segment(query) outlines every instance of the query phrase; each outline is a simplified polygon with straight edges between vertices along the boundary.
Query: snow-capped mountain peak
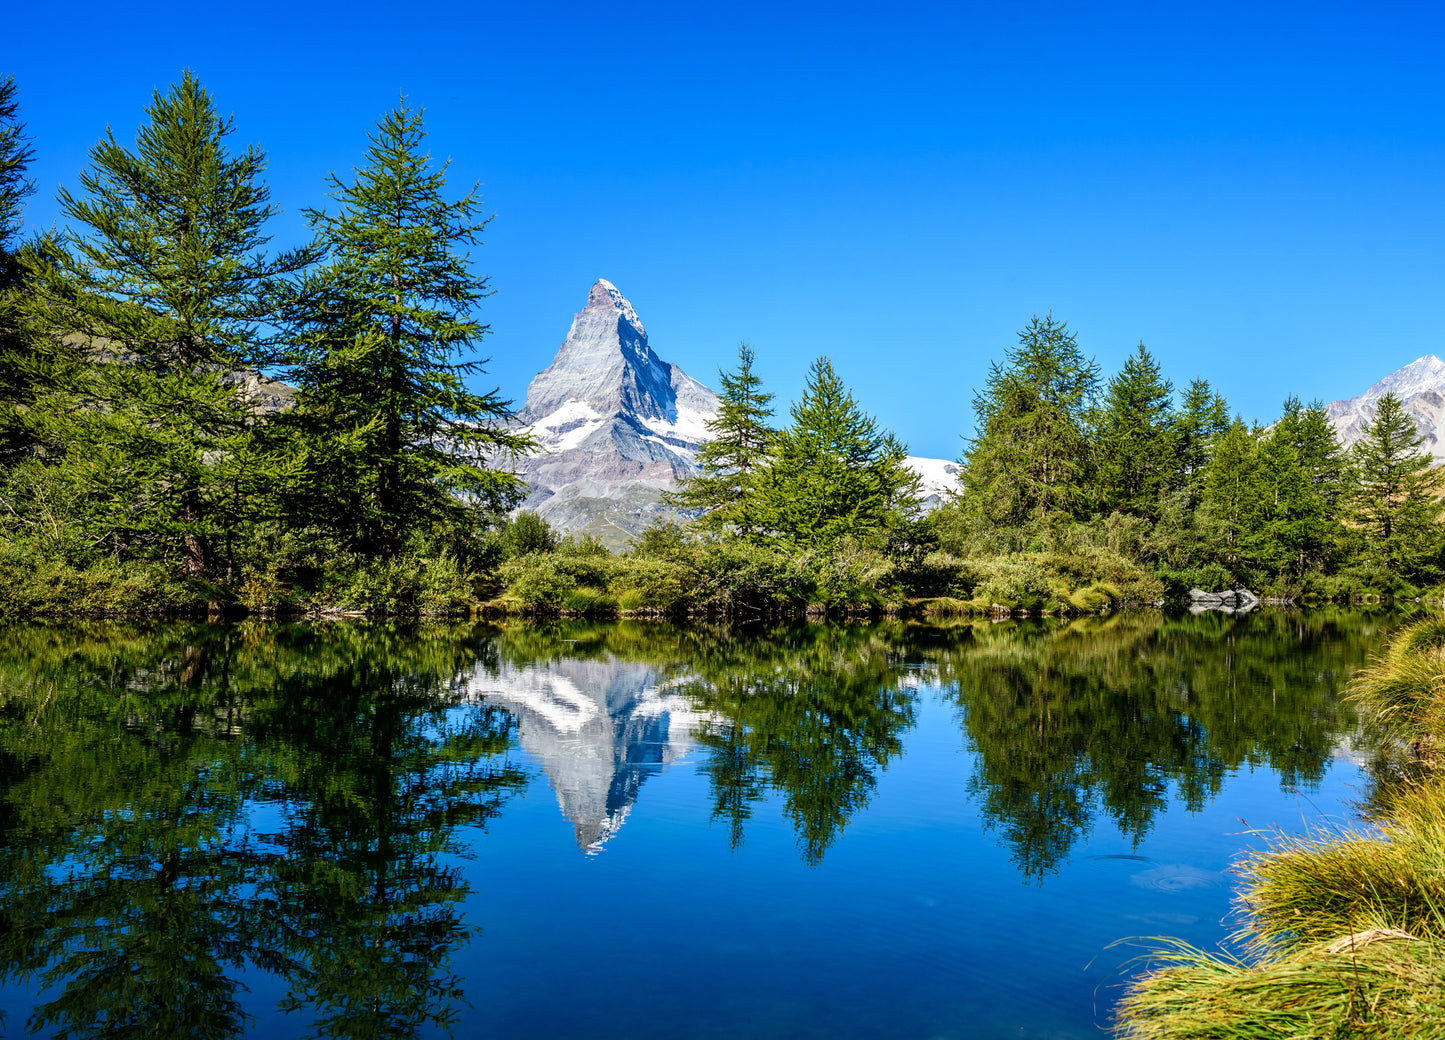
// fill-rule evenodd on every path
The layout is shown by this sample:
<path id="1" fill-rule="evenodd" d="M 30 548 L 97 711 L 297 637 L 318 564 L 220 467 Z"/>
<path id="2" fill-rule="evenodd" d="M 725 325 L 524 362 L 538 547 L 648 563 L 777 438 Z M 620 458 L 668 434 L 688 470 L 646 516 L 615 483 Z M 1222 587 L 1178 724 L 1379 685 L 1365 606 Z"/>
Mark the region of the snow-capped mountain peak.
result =
<path id="1" fill-rule="evenodd" d="M 533 379 L 518 417 L 537 440 L 543 451 L 520 462 L 517 469 L 533 489 L 522 508 L 536 511 L 564 531 L 589 531 L 617 548 L 663 513 L 660 492 L 674 487 L 678 479 L 695 475 L 694 452 L 708 437 L 707 423 L 718 413 L 717 394 L 654 353 L 634 306 L 611 282 L 600 278 L 589 290 L 586 307 L 575 315 L 569 332 L 550 365 Z"/>
<path id="2" fill-rule="evenodd" d="M 611 308 L 619 312 L 622 318 L 635 328 L 645 338 L 646 332 L 633 306 L 610 281 L 600 277 L 590 289 L 587 304 L 587 309 L 600 308 Z"/>
<path id="3" fill-rule="evenodd" d="M 1402 403 L 1405 412 L 1414 420 L 1417 431 L 1426 439 L 1422 447 L 1438 462 L 1445 461 L 1445 429 L 1445 362 L 1433 355 L 1426 355 L 1383 378 L 1354 399 L 1331 402 L 1326 411 L 1342 444 L 1348 448 L 1364 438 L 1364 425 L 1374 419 L 1379 399 L 1387 393 L 1393 393 Z"/>
<path id="4" fill-rule="evenodd" d="M 1392 392 L 1403 401 L 1420 393 L 1430 391 L 1439 391 L 1445 387 L 1445 362 L 1433 355 L 1425 355 L 1384 378 L 1370 387 L 1362 396 L 1363 400 L 1376 401 L 1386 393 Z"/>

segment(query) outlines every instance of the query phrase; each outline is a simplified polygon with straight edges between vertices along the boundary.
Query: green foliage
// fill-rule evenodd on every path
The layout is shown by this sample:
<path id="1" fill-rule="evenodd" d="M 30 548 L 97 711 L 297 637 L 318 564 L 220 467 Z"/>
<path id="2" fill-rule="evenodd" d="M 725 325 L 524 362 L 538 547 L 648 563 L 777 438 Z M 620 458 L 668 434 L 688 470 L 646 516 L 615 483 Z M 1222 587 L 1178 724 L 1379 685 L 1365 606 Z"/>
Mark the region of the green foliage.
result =
<path id="1" fill-rule="evenodd" d="M 754 351 L 747 343 L 739 346 L 737 372 L 719 372 L 722 387 L 718 414 L 707 423 L 709 439 L 696 453 L 697 476 L 685 480 L 678 492 L 664 495 L 664 501 L 680 509 L 696 512 L 695 529 L 715 532 L 730 531 L 749 538 L 759 526 L 761 508 L 755 481 L 758 471 L 765 464 L 775 434 L 769 425 L 773 395 L 761 389 L 761 379 L 753 373 Z"/>
<path id="2" fill-rule="evenodd" d="M 1419 450 L 1424 441 L 1394 393 L 1385 393 L 1376 404 L 1376 417 L 1363 427 L 1364 439 L 1355 447 L 1355 462 L 1360 474 L 1354 514 L 1366 533 L 1367 551 L 1389 570 L 1407 577 L 1420 576 L 1428 559 L 1438 552 L 1440 508 L 1429 456 Z"/>
<path id="3" fill-rule="evenodd" d="M 307 249 L 266 258 L 264 224 L 275 213 L 261 177 L 265 158 L 254 146 L 233 157 L 225 144 L 233 129 L 189 72 L 178 85 L 155 95 L 132 151 L 109 135 L 92 149 L 79 197 L 62 188 L 59 202 L 73 229 L 27 252 L 20 314 L 32 346 L 25 375 L 35 392 L 22 423 L 51 474 L 26 473 L 17 490 L 19 523 L 34 527 L 31 492 L 43 486 L 52 512 L 63 514 L 86 543 L 120 560 L 179 561 L 185 574 L 204 578 L 236 574 L 235 544 L 267 489 L 288 467 L 254 436 L 259 417 L 247 383 L 234 373 L 269 358 L 263 327 L 275 316 L 275 282 L 311 260 Z"/>
<path id="4" fill-rule="evenodd" d="M 1098 465 L 1098 487 L 1104 508 L 1149 517 L 1156 517 L 1163 491 L 1172 483 L 1178 466 L 1175 422 L 1171 406 L 1173 385 L 1163 378 L 1158 364 L 1141 341 L 1136 352 L 1127 359 L 1122 371 L 1108 383 L 1104 401 L 1095 423 Z"/>
<path id="5" fill-rule="evenodd" d="M 521 556 L 531 553 L 543 553 L 552 551 L 557 547 L 558 537 L 546 520 L 537 514 L 529 511 L 522 511 L 507 521 L 503 527 L 501 537 L 505 553 L 509 558 Z"/>
<path id="6" fill-rule="evenodd" d="M 18 88 L 12 76 L 0 80 L 0 265 L 5 265 L 15 248 L 15 240 L 21 228 L 24 200 L 36 192 L 34 181 L 26 176 L 28 169 L 34 160 L 34 150 L 25 132 L 25 124 L 19 119 Z"/>
<path id="7" fill-rule="evenodd" d="M 487 464 L 530 447 L 530 439 L 507 430 L 508 406 L 497 394 L 478 394 L 467 389 L 466 379 L 480 372 L 480 361 L 458 359 L 471 352 L 489 328 L 471 317 L 476 305 L 491 292 L 485 279 L 472 274 L 464 247 L 476 244 L 487 223 L 476 189 L 455 201 L 445 199 L 446 163 L 436 168 L 423 150 L 422 115 L 402 105 L 382 118 L 354 182 L 330 178 L 337 213 L 309 210 L 307 216 L 327 251 L 327 264 L 308 279 L 293 313 L 300 351 L 292 369 L 301 391 L 295 423 L 306 447 L 308 463 L 292 504 L 307 520 L 335 534 L 350 549 L 372 557 L 396 551 L 412 527 L 468 510 L 503 511 L 522 497 L 523 485 L 516 476 Z"/>
<path id="8" fill-rule="evenodd" d="M 966 453 L 962 497 L 966 510 L 994 524 L 1017 527 L 1055 515 L 1078 516 L 1088 507 L 1092 464 L 1087 414 L 1099 384 L 1099 368 L 1095 361 L 1085 358 L 1068 326 L 1048 315 L 1042 319 L 1035 315 L 1001 363 L 993 362 L 985 388 L 974 396 L 977 436 Z"/>
<path id="9" fill-rule="evenodd" d="M 1179 486 L 1197 495 L 1205 468 L 1212 454 L 1213 443 L 1230 425 L 1228 406 L 1223 397 L 1213 390 L 1206 379 L 1197 378 L 1192 380 L 1175 415 L 1173 429 L 1177 463 L 1176 481 Z"/>
<path id="10" fill-rule="evenodd" d="M 501 568 L 501 577 L 506 587 L 508 596 L 515 599 L 522 607 L 530 609 L 555 609 L 567 594 L 576 588 L 577 580 L 564 560 L 553 554 L 532 553 L 506 561 Z"/>
<path id="11" fill-rule="evenodd" d="M 786 545 L 823 550 L 845 537 L 888 537 L 902 534 L 914 521 L 918 508 L 919 479 L 903 463 L 907 448 L 862 411 L 825 356 L 812 363 L 802 398 L 791 409 L 792 424 L 776 435 L 767 467 L 759 475 L 759 493 L 766 530 Z"/>

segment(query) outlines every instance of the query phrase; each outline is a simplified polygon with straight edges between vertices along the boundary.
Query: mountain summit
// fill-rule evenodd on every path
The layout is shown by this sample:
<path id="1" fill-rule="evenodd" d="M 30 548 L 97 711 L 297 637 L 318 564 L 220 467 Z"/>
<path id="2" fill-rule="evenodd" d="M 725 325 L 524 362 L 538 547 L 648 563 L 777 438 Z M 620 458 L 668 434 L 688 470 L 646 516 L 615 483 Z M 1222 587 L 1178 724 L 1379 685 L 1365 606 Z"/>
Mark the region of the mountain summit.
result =
<path id="1" fill-rule="evenodd" d="M 634 307 L 611 282 L 600 278 L 590 289 L 585 308 L 575 315 L 569 332 L 550 365 L 532 380 L 517 420 L 527 426 L 543 450 L 518 462 L 517 470 L 532 490 L 522 507 L 539 513 L 561 530 L 595 533 L 612 547 L 620 547 L 664 512 L 659 493 L 695 473 L 694 451 L 707 437 L 706 423 L 718 412 L 717 394 L 655 354 Z"/>
<path id="2" fill-rule="evenodd" d="M 1417 430 L 1425 439 L 1423 448 L 1431 454 L 1437 464 L 1445 460 L 1445 380 L 1445 362 L 1433 355 L 1426 355 L 1380 380 L 1354 399 L 1331 402 L 1325 409 L 1342 444 L 1348 447 L 1363 439 L 1363 424 L 1374 419 L 1379 398 L 1391 391 L 1401 400 L 1405 412 L 1414 420 Z"/>

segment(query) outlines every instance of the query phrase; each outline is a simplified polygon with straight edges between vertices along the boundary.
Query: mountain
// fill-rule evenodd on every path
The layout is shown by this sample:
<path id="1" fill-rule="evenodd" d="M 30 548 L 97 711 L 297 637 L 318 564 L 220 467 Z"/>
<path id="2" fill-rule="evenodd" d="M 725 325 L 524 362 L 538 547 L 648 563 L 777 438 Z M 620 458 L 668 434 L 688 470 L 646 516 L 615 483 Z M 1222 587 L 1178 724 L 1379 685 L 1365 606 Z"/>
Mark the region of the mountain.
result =
<path id="1" fill-rule="evenodd" d="M 1437 464 L 1445 460 L 1445 372 L 1445 362 L 1432 355 L 1426 355 L 1380 380 L 1359 396 L 1329 404 L 1325 410 L 1342 442 L 1347 448 L 1363 439 L 1362 425 L 1374 418 L 1379 397 L 1392 391 L 1402 402 L 1405 412 L 1414 419 L 1418 432 L 1426 438 L 1422 448 L 1430 453 Z"/>
<path id="2" fill-rule="evenodd" d="M 624 548 L 634 536 L 661 518 L 675 514 L 662 504 L 660 494 L 696 473 L 695 452 L 708 438 L 707 423 L 718 413 L 718 395 L 657 355 L 632 304 L 608 280 L 600 279 L 591 287 L 585 308 L 575 315 L 569 333 L 550 364 L 532 380 L 517 419 L 537 440 L 541 450 L 518 461 L 516 468 L 531 490 L 520 508 L 537 512 L 563 533 L 593 533 L 612 549 Z M 934 508 L 957 483 L 958 465 L 947 460 L 909 457 L 906 463 L 923 477 L 926 508 Z"/>
<path id="3" fill-rule="evenodd" d="M 550 365 L 533 379 L 517 419 L 531 431 L 542 450 L 518 461 L 516 469 L 532 489 L 521 508 L 537 512 L 562 531 L 593 533 L 614 549 L 624 546 L 633 536 L 669 512 L 660 502 L 660 492 L 695 474 L 694 453 L 706 437 L 706 424 L 718 411 L 718 395 L 654 353 L 642 323 L 631 303 L 609 282 L 601 278 L 591 287 L 585 308 L 576 314 L 569 332 Z"/>

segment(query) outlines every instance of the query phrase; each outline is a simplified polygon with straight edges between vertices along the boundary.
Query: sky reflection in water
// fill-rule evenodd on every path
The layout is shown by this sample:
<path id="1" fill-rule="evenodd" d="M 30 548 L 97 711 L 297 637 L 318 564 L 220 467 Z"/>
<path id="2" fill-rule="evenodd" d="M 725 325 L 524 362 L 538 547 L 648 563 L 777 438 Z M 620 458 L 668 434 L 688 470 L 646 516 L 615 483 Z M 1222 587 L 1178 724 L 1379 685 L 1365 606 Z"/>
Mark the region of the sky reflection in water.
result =
<path id="1" fill-rule="evenodd" d="M 1167 619 L 1151 614 L 1042 625 L 790 627 L 748 632 L 638 624 L 507 627 L 105 625 L 13 627 L 0 632 L 0 889 L 6 1035 L 68 1031 L 78 1036 L 388 1035 L 668 1036 L 1091 1036 L 1107 1021 L 1128 936 L 1169 934 L 1210 945 L 1228 933 L 1229 865 L 1257 828 L 1317 826 L 1368 793 L 1341 687 L 1394 624 L 1390 618 L 1321 612 Z"/>

